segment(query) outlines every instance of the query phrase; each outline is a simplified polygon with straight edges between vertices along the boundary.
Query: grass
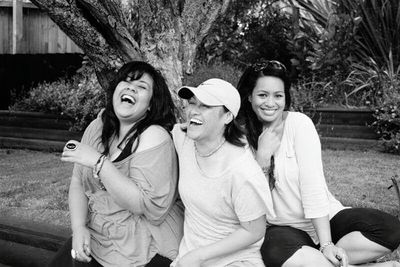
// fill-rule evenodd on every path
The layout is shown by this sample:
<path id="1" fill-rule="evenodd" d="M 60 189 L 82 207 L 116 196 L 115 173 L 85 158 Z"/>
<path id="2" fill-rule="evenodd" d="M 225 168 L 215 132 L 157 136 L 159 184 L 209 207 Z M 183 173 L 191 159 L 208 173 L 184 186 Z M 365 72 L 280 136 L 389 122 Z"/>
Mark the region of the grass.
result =
<path id="1" fill-rule="evenodd" d="M 20 217 L 27 220 L 49 223 L 55 225 L 69 226 L 67 197 L 70 178 L 72 170 L 72 164 L 67 164 L 60 161 L 60 154 L 25 150 L 0 149 L 0 212 L 1 216 L 5 216 L 10 215 Z"/>
<path id="2" fill-rule="evenodd" d="M 69 221 L 67 199 L 69 181 L 72 170 L 72 164 L 60 162 L 60 153 L 51 153 L 26 150 L 0 149 L 0 216 L 14 215 L 24 219 L 64 226 L 69 226 Z M 324 150 L 322 154 L 326 179 L 331 192 L 345 205 L 356 207 L 373 207 L 398 216 L 400 209 L 398 200 L 394 188 L 387 189 L 392 183 L 390 178 L 396 174 L 400 176 L 400 156 L 371 151 L 354 151 Z M 385 258 L 400 259 L 398 250 Z"/>
<path id="3" fill-rule="evenodd" d="M 356 207 L 370 207 L 380 209 L 398 217 L 400 211 L 399 202 L 394 188 L 388 189 L 393 182 L 389 179 L 396 174 L 400 176 L 400 156 L 372 151 L 365 152 L 359 151 L 341 151 L 325 150 L 323 153 L 323 159 L 325 175 L 330 191 L 345 205 Z"/>

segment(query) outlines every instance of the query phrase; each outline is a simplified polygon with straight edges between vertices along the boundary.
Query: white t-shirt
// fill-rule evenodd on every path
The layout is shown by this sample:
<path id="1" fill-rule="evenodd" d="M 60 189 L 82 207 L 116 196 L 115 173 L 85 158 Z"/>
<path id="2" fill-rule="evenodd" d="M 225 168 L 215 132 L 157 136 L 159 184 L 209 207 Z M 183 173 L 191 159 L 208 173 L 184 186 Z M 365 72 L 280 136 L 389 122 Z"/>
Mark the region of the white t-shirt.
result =
<path id="1" fill-rule="evenodd" d="M 219 177 L 208 177 L 202 173 L 196 161 L 193 141 L 176 125 L 173 131 L 173 137 L 179 160 L 179 193 L 185 206 L 184 235 L 180 244 L 178 257 L 171 266 L 174 266 L 176 261 L 187 253 L 197 248 L 209 245 L 225 238 L 240 228 L 240 221 L 244 222 L 254 220 L 267 213 L 267 209 L 273 215 L 272 201 L 268 193 L 269 189 L 268 182 L 259 166 L 248 148 L 243 148 L 243 154 L 230 164 Z M 264 266 L 259 252 L 263 239 L 242 250 L 223 257 L 214 258 L 205 262 L 202 266 L 226 266 L 240 262 L 239 266 Z"/>
<path id="2" fill-rule="evenodd" d="M 319 243 L 315 230 L 311 222 L 312 218 L 322 217 L 327 215 L 331 218 L 344 207 L 328 190 L 323 171 L 320 140 L 312 120 L 303 113 L 295 112 L 288 112 L 280 147 L 275 155 L 275 174 L 276 181 L 275 188 L 272 192 L 272 196 L 276 217 L 269 220 L 270 224 L 291 226 L 298 229 L 305 231 L 311 236 L 315 243 Z"/>

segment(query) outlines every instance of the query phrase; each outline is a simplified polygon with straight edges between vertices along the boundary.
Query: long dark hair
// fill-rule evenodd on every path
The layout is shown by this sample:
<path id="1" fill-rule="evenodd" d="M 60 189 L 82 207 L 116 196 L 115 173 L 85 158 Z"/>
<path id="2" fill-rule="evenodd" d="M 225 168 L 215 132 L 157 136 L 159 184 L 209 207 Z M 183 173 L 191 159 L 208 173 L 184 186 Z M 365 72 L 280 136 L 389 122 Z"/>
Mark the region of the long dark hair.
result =
<path id="1" fill-rule="evenodd" d="M 114 111 L 113 104 L 113 94 L 119 82 L 129 80 L 137 80 L 141 78 L 144 73 L 150 75 L 153 80 L 153 94 L 150 101 L 150 110 L 148 110 L 145 117 L 137 123 L 129 130 L 124 139 L 128 138 L 132 140 L 139 138 L 142 132 L 152 125 L 160 125 L 168 131 L 171 131 L 173 126 L 176 122 L 175 113 L 176 115 L 176 109 L 166 82 L 161 73 L 148 63 L 140 61 L 132 61 L 122 66 L 117 73 L 114 79 L 111 81 L 107 91 L 107 101 L 105 110 L 102 114 L 103 128 L 102 130 L 101 141 L 104 147 L 104 151 L 103 154 L 108 154 L 110 147 L 110 140 L 113 135 L 119 135 L 119 129 L 120 123 Z M 134 150 L 138 147 L 136 146 Z"/>
<path id="2" fill-rule="evenodd" d="M 286 67 L 281 63 L 277 61 L 264 61 L 255 64 L 247 68 L 242 75 L 237 86 L 241 99 L 241 107 L 238 114 L 238 119 L 245 130 L 247 139 L 250 146 L 256 150 L 258 149 L 258 138 L 262 131 L 262 122 L 260 122 L 252 108 L 249 98 L 251 95 L 256 85 L 257 81 L 260 77 L 271 76 L 276 77 L 282 80 L 284 84 L 285 106 L 285 111 L 290 108 L 291 101 L 290 90 L 291 82 L 286 70 Z"/>
<path id="3" fill-rule="evenodd" d="M 246 144 L 243 139 L 245 135 L 245 133 L 239 122 L 236 118 L 233 118 L 231 122 L 225 127 L 224 134 L 225 139 L 230 143 L 237 146 L 242 147 L 246 145 Z M 229 112 L 229 111 L 224 105 L 224 108 L 225 112 Z"/>

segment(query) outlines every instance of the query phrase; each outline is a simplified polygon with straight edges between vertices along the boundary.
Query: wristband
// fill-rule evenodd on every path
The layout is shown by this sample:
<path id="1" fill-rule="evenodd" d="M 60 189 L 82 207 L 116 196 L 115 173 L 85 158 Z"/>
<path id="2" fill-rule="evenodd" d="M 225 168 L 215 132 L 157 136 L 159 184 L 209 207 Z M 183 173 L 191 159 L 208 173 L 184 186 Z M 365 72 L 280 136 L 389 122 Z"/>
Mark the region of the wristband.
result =
<path id="1" fill-rule="evenodd" d="M 334 243 L 332 241 L 328 241 L 321 245 L 319 249 L 322 254 L 326 248 L 326 247 L 330 246 L 334 246 Z"/>

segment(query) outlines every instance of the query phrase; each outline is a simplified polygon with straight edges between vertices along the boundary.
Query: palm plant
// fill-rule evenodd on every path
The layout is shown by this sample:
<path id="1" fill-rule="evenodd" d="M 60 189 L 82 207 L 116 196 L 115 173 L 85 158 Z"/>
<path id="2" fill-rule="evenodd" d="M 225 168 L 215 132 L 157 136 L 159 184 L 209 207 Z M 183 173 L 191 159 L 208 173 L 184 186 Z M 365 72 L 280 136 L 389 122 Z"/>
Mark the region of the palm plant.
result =
<path id="1" fill-rule="evenodd" d="M 400 61 L 400 5 L 398 0 L 341 0 L 343 8 L 349 11 L 353 10 L 357 10 L 361 20 L 357 32 L 358 37 L 357 40 L 358 48 L 357 55 L 360 60 L 371 57 L 376 61 L 379 66 L 389 68 L 393 65 L 397 67 Z M 391 53 L 392 60 L 390 57 Z"/>
<path id="2" fill-rule="evenodd" d="M 400 2 L 397 0 L 322 0 L 318 1 L 308 0 L 288 0 L 293 4 L 299 5 L 309 16 L 304 16 L 304 21 L 314 21 L 314 26 L 318 29 L 322 28 L 328 30 L 329 23 L 333 14 L 344 13 L 350 15 L 358 26 L 355 33 L 357 37 L 356 42 L 358 50 L 354 53 L 361 62 L 364 59 L 372 58 L 381 66 L 390 66 L 389 55 L 389 51 L 392 51 L 393 63 L 397 66 L 400 60 Z"/>
<path id="3" fill-rule="evenodd" d="M 396 0 L 322 0 L 318 1 L 308 0 L 290 0 L 291 4 L 296 4 L 302 8 L 308 15 L 302 19 L 307 23 L 313 22 L 316 29 L 325 29 L 325 36 L 330 36 L 338 33 L 333 27 L 335 14 L 347 14 L 353 23 L 354 39 L 352 40 L 354 49 L 350 50 L 351 56 L 347 58 L 352 63 L 342 85 L 347 86 L 346 90 L 351 92 L 345 94 L 345 99 L 346 103 L 350 96 L 362 93 L 366 95 L 371 92 L 371 97 L 380 97 L 378 92 L 385 88 L 394 88 L 391 90 L 399 90 L 392 86 L 387 87 L 387 84 L 393 84 L 397 83 L 400 72 L 400 1 Z M 320 39 L 324 39 L 324 34 L 322 34 Z"/>

